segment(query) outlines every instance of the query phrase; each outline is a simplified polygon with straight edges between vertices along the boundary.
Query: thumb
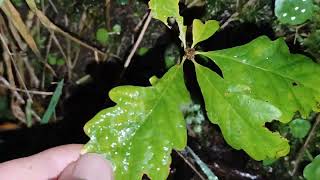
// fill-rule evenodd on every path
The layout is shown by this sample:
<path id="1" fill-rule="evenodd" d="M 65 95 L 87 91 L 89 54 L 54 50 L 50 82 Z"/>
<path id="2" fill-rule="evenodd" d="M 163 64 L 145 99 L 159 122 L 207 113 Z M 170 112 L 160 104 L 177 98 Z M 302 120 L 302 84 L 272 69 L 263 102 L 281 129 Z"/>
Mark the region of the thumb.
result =
<path id="1" fill-rule="evenodd" d="M 88 153 L 84 155 L 83 155 L 76 161 L 69 164 L 63 171 L 58 179 L 59 180 L 80 180 L 78 179 L 85 180 L 113 180 L 112 171 L 112 167 L 110 163 L 101 156 L 97 154 L 92 153 Z"/>

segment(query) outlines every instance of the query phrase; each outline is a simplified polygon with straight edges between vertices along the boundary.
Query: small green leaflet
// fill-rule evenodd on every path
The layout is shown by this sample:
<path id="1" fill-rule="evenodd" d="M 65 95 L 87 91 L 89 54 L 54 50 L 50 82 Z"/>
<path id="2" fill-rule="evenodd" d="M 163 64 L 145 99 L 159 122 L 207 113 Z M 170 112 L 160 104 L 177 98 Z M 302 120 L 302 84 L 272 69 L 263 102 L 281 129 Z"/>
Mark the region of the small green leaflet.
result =
<path id="1" fill-rule="evenodd" d="M 318 180 L 320 176 L 320 155 L 319 155 L 317 156 L 316 156 L 312 162 L 306 166 L 303 172 L 303 176 L 307 179 L 305 180 Z"/>
<path id="2" fill-rule="evenodd" d="M 193 41 L 192 48 L 200 42 L 205 40 L 212 36 L 219 28 L 219 22 L 214 20 L 205 21 L 207 22 L 204 24 L 200 21 L 202 20 L 195 19 L 193 22 Z"/>
<path id="3" fill-rule="evenodd" d="M 309 19 L 313 16 L 314 9 L 313 0 L 276 0 L 275 3 L 275 13 L 280 22 L 283 23 L 288 24 L 295 25 L 303 23 Z"/>
<path id="4" fill-rule="evenodd" d="M 219 125 L 222 131 L 223 136 L 230 146 L 236 149 L 242 149 L 246 152 L 253 158 L 257 160 L 269 159 L 281 157 L 288 153 L 290 147 L 286 139 L 282 138 L 278 133 L 273 133 L 263 126 L 265 123 L 280 118 L 281 114 L 280 110 L 268 103 L 253 98 L 240 91 L 236 92 L 232 91 L 232 85 L 207 68 L 196 63 L 196 71 L 197 77 L 204 99 L 208 117 L 212 123 Z"/>
<path id="5" fill-rule="evenodd" d="M 161 21 L 168 26 L 168 18 L 172 18 L 171 17 L 175 18 L 176 21 L 179 27 L 180 33 L 180 39 L 183 43 L 184 47 L 186 47 L 186 32 L 187 28 L 183 23 L 183 18 L 179 13 L 179 4 L 178 6 L 179 0 L 150 0 L 149 5 L 153 18 L 157 19 Z"/>
<path id="6" fill-rule="evenodd" d="M 224 78 L 234 85 L 229 88 L 233 91 L 245 91 L 254 98 L 263 100 L 272 104 L 281 110 L 282 114 L 280 121 L 286 123 L 290 121 L 295 112 L 299 111 L 304 119 L 306 118 L 312 110 L 319 111 L 318 102 L 320 102 L 320 79 L 318 75 L 320 71 L 320 66 L 307 57 L 299 54 L 290 54 L 288 47 L 282 39 L 272 41 L 266 37 L 262 36 L 245 45 L 228 49 L 203 53 L 199 53 L 211 59 L 221 68 Z"/>
<path id="7" fill-rule="evenodd" d="M 184 84 L 183 70 L 181 65 L 176 65 L 169 70 L 160 80 L 153 81 L 153 86 L 147 87 L 125 86 L 116 87 L 109 92 L 110 97 L 117 105 L 102 111 L 86 124 L 84 128 L 86 133 L 91 139 L 85 146 L 85 151 L 98 153 L 102 154 L 113 162 L 115 177 L 116 180 L 140 180 L 145 173 L 149 178 L 156 180 L 165 180 L 169 173 L 169 167 L 171 163 L 171 152 L 173 148 L 177 150 L 183 150 L 186 145 L 187 136 L 185 123 L 181 109 L 183 106 L 191 103 L 189 94 Z"/>
<path id="8" fill-rule="evenodd" d="M 294 119 L 294 120 L 290 122 L 289 126 L 290 128 L 290 133 L 294 136 L 292 137 L 299 138 L 304 138 L 308 133 L 311 128 L 311 124 L 308 120 L 300 119 Z"/>
<path id="9" fill-rule="evenodd" d="M 64 84 L 64 80 L 61 80 L 58 84 L 53 95 L 51 99 L 48 107 L 45 113 L 42 118 L 42 119 L 40 123 L 43 124 L 47 124 L 52 116 L 55 110 L 56 106 L 57 105 L 59 100 L 62 93 L 63 86 Z"/>

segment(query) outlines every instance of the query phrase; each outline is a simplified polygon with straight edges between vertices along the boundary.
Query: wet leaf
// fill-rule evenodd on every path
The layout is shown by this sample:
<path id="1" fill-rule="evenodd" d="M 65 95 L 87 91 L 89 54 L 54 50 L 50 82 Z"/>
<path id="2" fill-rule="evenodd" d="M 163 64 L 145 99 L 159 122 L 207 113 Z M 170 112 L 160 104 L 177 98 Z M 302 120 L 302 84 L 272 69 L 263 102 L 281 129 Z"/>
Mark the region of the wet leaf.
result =
<path id="1" fill-rule="evenodd" d="M 291 134 L 296 138 L 304 138 L 308 133 L 311 127 L 311 125 L 309 121 L 302 119 L 296 119 L 292 121 L 291 121 L 289 125 Z"/>
<path id="2" fill-rule="evenodd" d="M 319 155 L 317 156 L 316 156 L 314 160 L 308 165 L 305 168 L 303 172 L 303 176 L 308 180 L 318 180 L 320 176 L 320 155 Z"/>
<path id="3" fill-rule="evenodd" d="M 275 13 L 280 22 L 283 23 L 288 24 L 295 25 L 303 23 L 312 17 L 314 9 L 313 0 L 276 0 L 275 3 Z"/>
<path id="4" fill-rule="evenodd" d="M 208 116 L 211 122 L 219 126 L 225 139 L 229 145 L 236 149 L 242 149 L 254 159 L 257 160 L 272 159 L 284 156 L 288 153 L 290 147 L 286 139 L 280 136 L 279 133 L 274 133 L 270 131 L 264 126 L 266 122 L 270 122 L 274 119 L 280 118 L 281 114 L 280 110 L 271 104 L 261 100 L 255 99 L 242 92 L 232 91 L 233 84 L 221 78 L 215 73 L 207 68 L 196 63 L 196 72 L 198 81 L 203 95 Z"/>
<path id="5" fill-rule="evenodd" d="M 306 118 L 312 110 L 319 111 L 318 103 L 320 100 L 320 78 L 317 76 L 320 71 L 320 65 L 316 64 L 309 58 L 305 56 L 297 54 L 290 54 L 288 47 L 282 39 L 272 41 L 264 36 L 256 39 L 245 45 L 228 49 L 203 53 L 199 53 L 206 56 L 212 60 L 221 68 L 224 79 L 230 82 L 233 86 L 228 87 L 231 92 L 236 92 L 243 91 L 254 98 L 263 100 L 272 104 L 281 110 L 282 114 L 279 120 L 285 123 L 290 121 L 295 112 L 299 111 L 303 118 Z"/>
<path id="6" fill-rule="evenodd" d="M 187 28 L 183 23 L 183 18 L 179 13 L 179 0 L 150 0 L 149 5 L 153 18 L 157 19 L 161 21 L 165 24 L 170 28 L 169 24 L 168 23 L 168 18 L 175 18 L 176 21 L 179 27 L 180 32 L 180 36 L 179 37 L 183 43 L 185 48 L 186 46 L 186 32 Z"/>
<path id="7" fill-rule="evenodd" d="M 193 22 L 193 43 L 191 47 L 193 47 L 200 42 L 205 40 L 212 36 L 219 28 L 219 22 L 214 20 L 210 20 L 205 22 L 205 24 L 202 23 L 201 20 L 195 19 Z"/>
<path id="8" fill-rule="evenodd" d="M 181 109 L 183 105 L 191 103 L 189 95 L 184 83 L 182 66 L 174 66 L 159 80 L 149 87 L 125 86 L 116 87 L 109 92 L 110 98 L 118 105 L 101 111 L 90 121 L 85 126 L 85 132 L 90 137 L 90 141 L 85 145 L 85 152 L 95 152 L 104 155 L 113 162 L 115 179 L 119 180 L 124 179 L 137 180 L 142 178 L 143 174 L 147 174 L 148 177 L 154 180 L 163 180 L 168 176 L 171 159 L 170 155 L 173 148 L 181 151 L 186 145 L 186 126 Z"/>

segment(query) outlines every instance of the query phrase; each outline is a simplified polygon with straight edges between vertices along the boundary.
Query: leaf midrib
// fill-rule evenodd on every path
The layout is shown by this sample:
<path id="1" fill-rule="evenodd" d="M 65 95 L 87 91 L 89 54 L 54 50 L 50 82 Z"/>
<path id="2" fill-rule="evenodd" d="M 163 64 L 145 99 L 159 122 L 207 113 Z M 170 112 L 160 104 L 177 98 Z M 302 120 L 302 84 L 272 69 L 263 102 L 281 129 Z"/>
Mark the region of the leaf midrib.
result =
<path id="1" fill-rule="evenodd" d="M 317 92 L 319 92 L 320 90 L 317 89 L 311 86 L 311 87 L 307 85 L 302 83 L 298 80 L 296 80 L 291 77 L 275 72 L 261 67 L 246 63 L 243 62 L 238 60 L 237 58 L 232 57 L 220 54 L 221 53 L 211 52 L 213 57 L 214 56 L 224 58 L 234 61 L 234 62 L 249 66 L 253 68 L 261 70 L 279 76 L 283 78 L 288 79 L 294 82 L 299 82 L 302 86 L 306 86 L 305 87 L 313 90 Z M 204 55 L 208 57 L 207 53 L 210 56 L 210 52 L 206 52 L 206 53 L 201 53 Z M 214 61 L 216 61 L 218 60 L 212 59 Z M 211 59 L 210 57 L 209 58 Z"/>

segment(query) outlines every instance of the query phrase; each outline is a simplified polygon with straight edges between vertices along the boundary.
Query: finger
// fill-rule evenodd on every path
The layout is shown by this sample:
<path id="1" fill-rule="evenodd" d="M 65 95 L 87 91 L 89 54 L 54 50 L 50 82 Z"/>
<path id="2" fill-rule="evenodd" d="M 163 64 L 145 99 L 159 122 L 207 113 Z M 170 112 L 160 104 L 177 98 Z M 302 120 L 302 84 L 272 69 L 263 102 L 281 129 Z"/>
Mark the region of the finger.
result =
<path id="1" fill-rule="evenodd" d="M 60 180 L 80 179 L 91 180 L 111 180 L 113 179 L 112 172 L 112 167 L 110 163 L 101 156 L 97 154 L 92 153 L 88 153 L 80 157 L 76 162 L 72 163 L 64 170 L 59 179 Z"/>
<path id="2" fill-rule="evenodd" d="M 63 170 L 72 162 L 76 161 L 80 156 L 80 152 L 82 148 L 82 145 L 76 144 L 66 145 L 53 148 L 39 153 L 35 155 L 10 161 L 0 164 L 0 179 L 8 179 L 13 180 L 30 179 L 37 180 L 52 179 L 56 179 Z"/>

